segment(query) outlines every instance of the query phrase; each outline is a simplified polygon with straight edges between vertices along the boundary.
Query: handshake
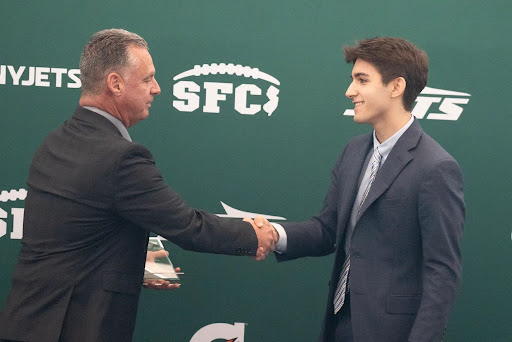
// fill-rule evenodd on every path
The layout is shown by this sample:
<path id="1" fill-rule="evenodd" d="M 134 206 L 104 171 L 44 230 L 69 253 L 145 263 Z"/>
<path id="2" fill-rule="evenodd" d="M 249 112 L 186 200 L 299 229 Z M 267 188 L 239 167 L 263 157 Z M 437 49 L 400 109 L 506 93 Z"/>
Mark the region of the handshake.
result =
<path id="1" fill-rule="evenodd" d="M 273 226 L 267 219 L 262 216 L 258 215 L 253 220 L 249 218 L 244 218 L 243 220 L 250 223 L 253 227 L 257 236 L 258 240 L 258 247 L 256 255 L 254 259 L 258 261 L 264 260 L 269 253 L 274 250 L 276 244 L 279 240 L 279 234 Z"/>
<path id="2" fill-rule="evenodd" d="M 249 218 L 244 218 L 243 221 L 249 222 L 254 228 L 258 241 L 258 247 L 256 255 L 254 259 L 258 261 L 264 260 L 269 253 L 274 250 L 276 244 L 279 240 L 279 235 L 277 231 L 271 223 L 267 219 L 260 215 L 258 215 L 253 220 Z M 179 288 L 181 284 L 174 284 L 165 279 L 160 279 L 144 279 L 143 287 L 158 290 L 170 290 Z M 153 261 L 157 258 L 168 256 L 168 252 L 162 249 L 158 251 L 148 251 L 146 257 L 147 262 Z M 180 272 L 181 268 L 176 268 L 175 271 Z"/>

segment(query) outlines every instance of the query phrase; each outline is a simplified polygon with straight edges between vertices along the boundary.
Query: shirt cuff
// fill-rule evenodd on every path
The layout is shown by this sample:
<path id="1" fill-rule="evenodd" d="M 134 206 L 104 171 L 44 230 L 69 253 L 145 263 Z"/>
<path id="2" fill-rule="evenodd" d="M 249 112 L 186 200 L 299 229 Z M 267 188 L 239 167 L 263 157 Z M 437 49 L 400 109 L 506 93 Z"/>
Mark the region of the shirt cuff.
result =
<path id="1" fill-rule="evenodd" d="M 278 254 L 286 253 L 287 247 L 287 235 L 285 229 L 280 224 L 276 223 L 272 223 L 273 227 L 275 228 L 279 235 L 279 241 L 276 243 L 275 248 L 275 252 L 280 253 Z"/>

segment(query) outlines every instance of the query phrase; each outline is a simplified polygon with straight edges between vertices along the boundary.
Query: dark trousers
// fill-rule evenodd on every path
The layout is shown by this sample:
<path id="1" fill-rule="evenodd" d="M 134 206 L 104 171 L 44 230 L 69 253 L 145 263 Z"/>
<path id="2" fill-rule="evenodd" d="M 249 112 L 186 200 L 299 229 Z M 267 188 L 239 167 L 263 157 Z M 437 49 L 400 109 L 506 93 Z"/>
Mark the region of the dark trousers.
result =
<path id="1" fill-rule="evenodd" d="M 335 342 L 353 342 L 352 329 L 351 321 L 350 300 L 350 292 L 346 293 L 345 301 L 342 307 L 338 313 L 334 316 L 335 320 L 334 329 L 334 334 Z"/>

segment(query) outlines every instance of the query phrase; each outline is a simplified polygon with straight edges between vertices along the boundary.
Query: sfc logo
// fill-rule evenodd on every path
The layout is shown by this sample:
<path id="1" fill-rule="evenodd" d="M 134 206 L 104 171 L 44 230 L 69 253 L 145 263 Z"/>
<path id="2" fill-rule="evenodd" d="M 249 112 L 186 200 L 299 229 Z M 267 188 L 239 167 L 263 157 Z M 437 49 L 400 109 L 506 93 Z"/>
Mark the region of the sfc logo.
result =
<path id="1" fill-rule="evenodd" d="M 10 239 L 21 239 L 23 235 L 23 230 L 24 208 L 11 208 L 10 213 L 12 217 L 12 220 L 10 219 L 8 211 L 4 210 L 0 205 L 0 238 L 1 238 L 7 235 L 8 231 L 10 231 L 9 235 Z M 25 200 L 28 191 L 22 188 L 18 190 L 12 189 L 10 191 L 4 190 L 0 192 L 0 204 L 8 202 L 15 202 L 19 200 Z M 10 228 L 8 223 L 12 223 L 12 225 Z"/>
<path id="2" fill-rule="evenodd" d="M 279 89 L 275 87 L 281 84 L 276 78 L 258 69 L 247 66 L 221 63 L 219 64 L 213 63 L 211 64 L 195 65 L 194 68 L 176 75 L 173 80 L 178 82 L 173 85 L 173 96 L 177 99 L 173 100 L 173 107 L 182 112 L 193 112 L 200 108 L 205 113 L 216 113 L 225 112 L 231 105 L 239 114 L 248 115 L 255 115 L 263 110 L 270 117 L 279 104 Z M 184 79 L 201 76 L 201 81 L 187 80 Z M 218 82 L 227 79 L 232 82 Z M 202 81 L 207 76 L 208 81 Z M 241 83 L 238 77 L 243 77 Z M 236 77 L 234 81 L 232 76 Z"/>
<path id="3" fill-rule="evenodd" d="M 416 118 L 421 119 L 453 121 L 458 120 L 463 111 L 463 107 L 459 105 L 466 105 L 469 101 L 470 94 L 461 92 L 425 87 L 416 100 L 416 104 L 411 112 Z M 346 109 L 343 115 L 354 116 L 354 112 L 353 109 Z"/>
<path id="4" fill-rule="evenodd" d="M 202 328 L 193 335 L 190 342 L 233 342 L 244 342 L 245 323 L 234 323 L 234 325 L 229 324 L 225 323 L 213 323 Z"/>

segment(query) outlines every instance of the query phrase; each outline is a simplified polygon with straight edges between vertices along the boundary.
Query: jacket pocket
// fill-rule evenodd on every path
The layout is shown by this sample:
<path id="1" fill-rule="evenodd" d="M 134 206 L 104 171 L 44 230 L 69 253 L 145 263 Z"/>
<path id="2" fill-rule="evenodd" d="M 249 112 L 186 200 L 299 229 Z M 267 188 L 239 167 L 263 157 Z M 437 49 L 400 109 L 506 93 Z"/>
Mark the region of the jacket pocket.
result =
<path id="1" fill-rule="evenodd" d="M 392 314 L 414 314 L 418 311 L 420 304 L 421 300 L 421 296 L 392 296 L 394 295 L 386 297 L 386 312 Z"/>
<path id="2" fill-rule="evenodd" d="M 103 272 L 103 289 L 107 291 L 122 293 L 137 295 L 140 291 L 142 284 L 140 276 L 134 274 L 130 274 L 115 272 Z"/>

